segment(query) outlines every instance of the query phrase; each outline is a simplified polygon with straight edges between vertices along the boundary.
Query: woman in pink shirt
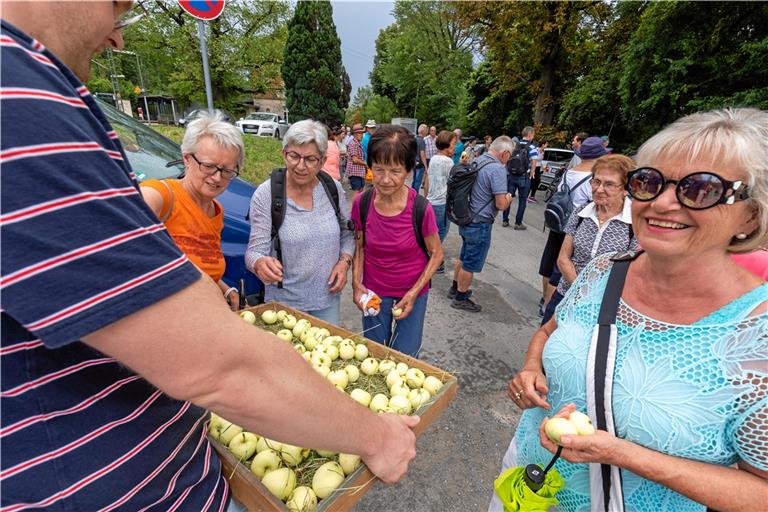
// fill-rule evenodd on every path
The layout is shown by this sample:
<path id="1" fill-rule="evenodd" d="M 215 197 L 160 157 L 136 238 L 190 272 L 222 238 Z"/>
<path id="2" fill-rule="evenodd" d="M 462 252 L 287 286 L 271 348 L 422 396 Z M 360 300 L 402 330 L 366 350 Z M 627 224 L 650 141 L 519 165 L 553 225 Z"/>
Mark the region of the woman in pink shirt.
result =
<path id="1" fill-rule="evenodd" d="M 340 181 L 340 152 L 337 145 L 335 143 L 335 133 L 326 125 L 325 127 L 327 131 L 328 142 L 326 154 L 326 160 L 322 169 L 335 180 Z"/>
<path id="2" fill-rule="evenodd" d="M 363 326 L 368 337 L 416 358 L 420 349 L 430 281 L 443 258 L 434 211 L 429 203 L 406 184 L 415 165 L 417 144 L 414 136 L 402 126 L 381 126 L 371 137 L 368 147 L 368 166 L 372 169 L 373 187 L 369 192 L 355 196 L 350 217 L 355 222 L 357 235 L 356 250 L 353 262 L 353 292 L 355 302 L 362 311 L 361 298 L 370 291 L 381 297 L 380 312 L 375 316 L 363 316 Z M 420 246 L 413 217 L 416 205 L 424 208 L 424 215 L 419 227 L 424 247 Z M 361 215 L 361 204 L 367 204 L 367 211 Z"/>

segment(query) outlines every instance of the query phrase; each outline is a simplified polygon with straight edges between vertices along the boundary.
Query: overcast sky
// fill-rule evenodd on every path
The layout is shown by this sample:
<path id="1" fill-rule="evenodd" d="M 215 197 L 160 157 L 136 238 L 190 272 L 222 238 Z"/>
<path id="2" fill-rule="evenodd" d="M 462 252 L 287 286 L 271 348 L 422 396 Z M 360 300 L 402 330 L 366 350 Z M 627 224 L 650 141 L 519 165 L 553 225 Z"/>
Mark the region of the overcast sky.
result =
<path id="1" fill-rule="evenodd" d="M 380 29 L 387 27 L 394 22 L 394 17 L 390 14 L 394 6 L 394 1 L 374 1 L 332 0 L 333 12 L 333 17 L 341 43 L 342 60 L 350 79 L 352 86 L 351 100 L 358 88 L 369 84 L 369 74 L 372 68 L 375 54 L 375 41 L 378 36 Z"/>

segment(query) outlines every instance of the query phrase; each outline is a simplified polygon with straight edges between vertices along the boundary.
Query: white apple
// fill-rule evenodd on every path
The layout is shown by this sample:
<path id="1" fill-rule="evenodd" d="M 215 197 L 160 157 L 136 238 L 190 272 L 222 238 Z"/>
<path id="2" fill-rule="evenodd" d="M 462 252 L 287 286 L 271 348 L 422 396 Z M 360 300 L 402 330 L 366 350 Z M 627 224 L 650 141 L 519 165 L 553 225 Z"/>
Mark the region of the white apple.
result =
<path id="1" fill-rule="evenodd" d="M 283 444 L 280 449 L 280 456 L 286 465 L 295 467 L 304 460 L 309 451 L 307 449 L 287 444 Z"/>
<path id="2" fill-rule="evenodd" d="M 410 391 L 410 390 L 404 382 L 400 381 L 400 382 L 394 384 L 390 389 L 390 394 L 393 398 L 395 396 L 400 396 L 407 397 Z"/>
<path id="3" fill-rule="evenodd" d="M 399 414 L 409 414 L 412 408 L 411 403 L 406 396 L 399 395 L 395 395 L 390 398 L 389 403 L 389 407 L 395 412 Z"/>
<path id="4" fill-rule="evenodd" d="M 301 343 L 297 343 L 299 342 L 293 344 L 293 348 L 299 353 L 302 354 L 306 352 L 307 350 L 305 346 Z"/>
<path id="5" fill-rule="evenodd" d="M 385 394 L 379 393 L 374 396 L 371 400 L 369 407 L 372 411 L 376 412 L 380 412 L 387 408 L 388 404 L 389 404 L 389 400 Z"/>
<path id="6" fill-rule="evenodd" d="M 281 463 L 281 459 L 277 452 L 270 449 L 266 449 L 256 454 L 250 466 L 251 472 L 259 478 L 261 478 L 268 472 L 277 469 Z"/>
<path id="7" fill-rule="evenodd" d="M 578 432 L 576 428 L 567 418 L 556 417 L 548 420 L 545 424 L 545 433 L 553 442 L 559 444 L 561 436 L 565 434 L 574 435 L 578 435 Z"/>
<path id="8" fill-rule="evenodd" d="M 330 461 L 320 466 L 316 471 L 313 477 L 312 484 L 312 488 L 318 498 L 323 499 L 330 495 L 333 491 L 341 485 L 345 478 L 344 472 L 341 466 L 335 461 Z"/>
<path id="9" fill-rule="evenodd" d="M 310 362 L 311 354 L 312 356 L 311 352 L 307 351 L 301 354 L 305 361 Z"/>
<path id="10" fill-rule="evenodd" d="M 374 358 L 368 358 L 363 360 L 360 366 L 360 370 L 366 375 L 372 375 L 376 373 L 379 365 L 378 361 Z"/>
<path id="11" fill-rule="evenodd" d="M 306 486 L 297 486 L 294 490 L 286 503 L 286 506 L 289 512 L 311 512 L 316 509 L 318 501 L 317 497 L 312 489 Z"/>
<path id="12" fill-rule="evenodd" d="M 328 329 L 324 328 L 320 328 L 318 331 L 318 335 L 317 337 L 322 340 L 323 339 L 331 335 Z"/>
<path id="13" fill-rule="evenodd" d="M 330 367 L 332 361 L 331 357 L 327 354 L 317 351 L 313 351 L 310 360 L 313 364 L 322 365 Z"/>
<path id="14" fill-rule="evenodd" d="M 396 363 L 394 361 L 387 359 L 380 361 L 378 371 L 381 375 L 386 375 L 396 367 Z"/>
<path id="15" fill-rule="evenodd" d="M 578 411 L 573 411 L 569 416 L 569 421 L 573 424 L 577 431 L 579 435 L 590 435 L 595 433 L 595 429 L 589 417 L 585 414 Z"/>
<path id="16" fill-rule="evenodd" d="M 303 342 L 305 346 L 308 350 L 313 350 L 317 348 L 320 344 L 319 340 L 313 336 L 306 336 Z"/>
<path id="17" fill-rule="evenodd" d="M 315 450 L 319 456 L 327 458 L 331 458 L 335 457 L 336 453 L 336 452 L 324 450 Z"/>
<path id="18" fill-rule="evenodd" d="M 355 354 L 355 348 L 350 345 L 339 345 L 338 348 L 339 355 L 342 360 L 350 360 L 354 358 Z"/>
<path id="19" fill-rule="evenodd" d="M 395 370 L 391 370 L 386 376 L 385 380 L 388 388 L 392 388 L 395 384 L 399 384 L 403 383 L 403 380 L 399 373 Z"/>
<path id="20" fill-rule="evenodd" d="M 431 375 L 426 377 L 422 386 L 425 389 L 434 397 L 443 385 L 441 380 Z"/>
<path id="21" fill-rule="evenodd" d="M 261 314 L 261 318 L 264 323 L 270 325 L 276 323 L 278 319 L 276 310 L 266 310 Z"/>
<path id="22" fill-rule="evenodd" d="M 295 326 L 297 322 L 296 318 L 292 315 L 288 314 L 287 313 L 282 321 L 282 323 L 283 327 L 287 329 L 293 329 Z"/>
<path id="23" fill-rule="evenodd" d="M 291 342 L 293 338 L 293 335 L 291 331 L 287 329 L 283 329 L 279 331 L 278 331 L 276 335 L 279 338 L 286 342 Z"/>
<path id="24" fill-rule="evenodd" d="M 277 313 L 277 317 L 278 321 L 282 322 L 287 315 L 288 313 L 284 310 L 279 310 Z"/>
<path id="25" fill-rule="evenodd" d="M 426 390 L 422 388 L 417 389 L 411 389 L 408 394 L 408 398 L 411 403 L 413 409 L 416 410 L 426 403 L 428 403 L 431 398 L 430 393 Z"/>
<path id="26" fill-rule="evenodd" d="M 360 373 L 359 369 L 354 365 L 350 364 L 345 367 L 344 370 L 347 373 L 349 382 L 352 383 L 356 382 L 359 379 Z"/>
<path id="27" fill-rule="evenodd" d="M 405 375 L 405 381 L 408 386 L 413 389 L 422 387 L 426 377 L 423 371 L 417 368 L 410 368 Z"/>
<path id="28" fill-rule="evenodd" d="M 286 500 L 293 491 L 296 485 L 296 475 L 290 468 L 284 467 L 269 472 L 265 474 L 261 481 L 264 486 L 275 496 L 282 501 Z"/>
<path id="29" fill-rule="evenodd" d="M 369 352 L 367 345 L 362 343 L 355 345 L 355 360 L 362 361 L 368 358 Z"/>
<path id="30" fill-rule="evenodd" d="M 282 442 L 275 441 L 261 436 L 257 442 L 256 449 L 257 453 L 261 453 L 263 451 L 270 450 L 270 449 L 276 452 L 279 452 L 282 446 Z"/>
<path id="31" fill-rule="evenodd" d="M 351 454 L 339 453 L 339 463 L 345 475 L 349 475 L 360 465 L 361 461 L 361 457 L 357 455 Z"/>
<path id="32" fill-rule="evenodd" d="M 238 460 L 243 461 L 249 459 L 256 451 L 256 447 L 258 439 L 258 436 L 250 432 L 242 432 L 234 437 L 228 444 L 229 449 Z"/>
<path id="33" fill-rule="evenodd" d="M 357 402 L 366 407 L 368 407 L 371 402 L 371 394 L 364 390 L 359 388 L 356 388 L 350 392 L 350 397 Z"/>
<path id="34" fill-rule="evenodd" d="M 253 325 L 256 321 L 256 317 L 254 313 L 250 311 L 244 311 L 240 313 L 241 318 L 248 323 Z"/>
<path id="35" fill-rule="evenodd" d="M 341 387 L 343 389 L 348 385 L 349 379 L 347 372 L 342 369 L 333 371 L 328 374 L 327 378 L 333 385 Z"/>
<path id="36" fill-rule="evenodd" d="M 232 439 L 237 435 L 243 432 L 243 428 L 222 418 L 218 417 L 219 419 L 216 423 L 214 430 L 212 433 L 213 437 L 219 440 L 223 445 L 227 446 Z"/>
<path id="37" fill-rule="evenodd" d="M 334 360 L 338 359 L 339 355 L 339 350 L 336 346 L 330 345 L 325 348 L 326 354 L 332 359 L 330 360 Z"/>
<path id="38" fill-rule="evenodd" d="M 403 309 L 401 308 L 393 308 L 392 313 L 395 319 L 399 318 L 403 313 Z"/>
<path id="39" fill-rule="evenodd" d="M 299 338 L 300 338 L 303 333 L 309 328 L 309 324 L 305 321 L 304 322 L 303 319 L 297 322 L 292 329 L 293 335 Z"/>
<path id="40" fill-rule="evenodd" d="M 355 344 L 351 339 L 347 338 L 341 339 L 341 336 L 336 336 L 341 340 L 337 343 L 339 347 L 345 346 L 349 346 L 353 348 L 354 349 L 355 348 Z"/>
<path id="41" fill-rule="evenodd" d="M 396 369 L 399 375 L 404 376 L 409 369 L 409 367 L 406 363 L 400 362 L 399 361 L 396 365 Z"/>
<path id="42" fill-rule="evenodd" d="M 312 366 L 321 376 L 326 377 L 327 377 L 330 372 L 330 368 L 326 365 L 317 363 L 313 363 Z"/>

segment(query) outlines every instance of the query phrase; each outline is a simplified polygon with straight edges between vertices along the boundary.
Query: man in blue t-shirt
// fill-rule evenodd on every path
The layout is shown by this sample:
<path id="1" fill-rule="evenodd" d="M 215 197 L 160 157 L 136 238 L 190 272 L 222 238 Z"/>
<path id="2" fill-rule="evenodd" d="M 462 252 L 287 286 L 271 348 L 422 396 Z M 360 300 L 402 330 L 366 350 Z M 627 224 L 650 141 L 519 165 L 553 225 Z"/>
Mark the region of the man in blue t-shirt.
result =
<path id="1" fill-rule="evenodd" d="M 462 139 L 463 131 L 458 128 L 453 131 L 456 135 L 456 139 L 457 141 L 455 147 L 453 158 L 454 164 L 458 164 L 461 160 L 461 156 L 465 149 L 465 144 Z"/>
<path id="2" fill-rule="evenodd" d="M 515 156 L 511 158 L 507 165 L 507 170 L 508 190 L 514 196 L 516 193 L 518 200 L 518 206 L 515 219 L 514 230 L 524 230 L 528 228 L 523 223 L 523 218 L 527 203 L 527 199 L 531 186 L 531 179 L 535 172 L 538 162 L 538 152 L 536 146 L 532 143 L 535 133 L 535 128 L 528 126 L 523 129 L 522 138 L 517 144 L 515 151 L 519 156 Z M 510 209 L 509 207 L 503 211 L 502 219 L 504 227 L 509 227 L 509 221 Z M 523 163 L 522 168 L 514 166 L 510 164 L 521 158 Z"/>
<path id="3" fill-rule="evenodd" d="M 370 138 L 376 129 L 377 125 L 374 119 L 369 119 L 365 126 L 366 130 L 363 136 L 361 143 L 363 150 L 363 158 L 366 162 L 368 161 L 367 154 L 367 149 Z"/>
<path id="4" fill-rule="evenodd" d="M 489 150 L 477 159 L 478 175 L 471 192 L 470 203 L 472 223 L 459 227 L 462 244 L 459 260 L 455 263 L 454 278 L 448 297 L 453 299 L 451 306 L 456 309 L 472 312 L 481 312 L 481 306 L 472 300 L 470 288 L 474 274 L 482 270 L 490 247 L 492 225 L 499 211 L 509 207 L 512 195 L 507 191 L 506 164 L 514 148 L 514 144 L 508 136 L 500 136 L 491 143 Z"/>
<path id="5" fill-rule="evenodd" d="M 0 146 L 0 226 L 2 271 L 0 305 L 2 395 L 0 421 L 1 509 L 113 510 L 225 510 L 230 494 L 218 459 L 205 435 L 210 409 L 250 430 L 296 445 L 361 454 L 370 468 L 389 483 L 400 479 L 415 454 L 414 417 L 375 414 L 347 399 L 311 369 L 291 346 L 246 323 L 230 311 L 215 284 L 190 263 L 143 200 L 119 139 L 83 83 L 89 77 L 91 57 L 107 47 L 123 48 L 122 31 L 131 2 L 9 2 L 3 3 Z"/>

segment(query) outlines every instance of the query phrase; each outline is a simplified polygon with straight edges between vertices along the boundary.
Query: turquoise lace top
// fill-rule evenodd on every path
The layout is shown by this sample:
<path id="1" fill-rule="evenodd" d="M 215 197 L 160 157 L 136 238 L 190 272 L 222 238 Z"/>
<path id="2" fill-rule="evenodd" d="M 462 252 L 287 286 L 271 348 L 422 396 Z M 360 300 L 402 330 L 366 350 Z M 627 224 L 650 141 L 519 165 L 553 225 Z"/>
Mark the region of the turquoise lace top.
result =
<path id="1" fill-rule="evenodd" d="M 660 452 L 714 464 L 729 465 L 742 460 L 759 469 L 768 471 L 768 313 L 748 318 L 749 313 L 768 298 L 767 282 L 692 325 L 675 325 L 656 321 L 632 309 L 622 301 L 617 314 L 618 342 L 614 377 L 613 405 L 616 428 L 620 437 Z M 558 327 L 544 346 L 543 363 L 549 386 L 548 399 L 554 412 L 573 401 L 581 412 L 586 412 L 586 361 L 591 338 L 611 265 L 609 254 L 599 256 L 584 269 L 556 311 Z M 622 470 L 626 511 L 704 511 L 705 507 L 663 486 Z M 516 464 L 547 463 L 553 455 L 540 446 L 538 427 L 548 411 L 538 408 L 524 411 L 516 433 Z M 588 464 L 571 464 L 561 459 L 555 465 L 566 481 L 566 487 L 557 494 L 560 511 L 590 511 Z"/>

